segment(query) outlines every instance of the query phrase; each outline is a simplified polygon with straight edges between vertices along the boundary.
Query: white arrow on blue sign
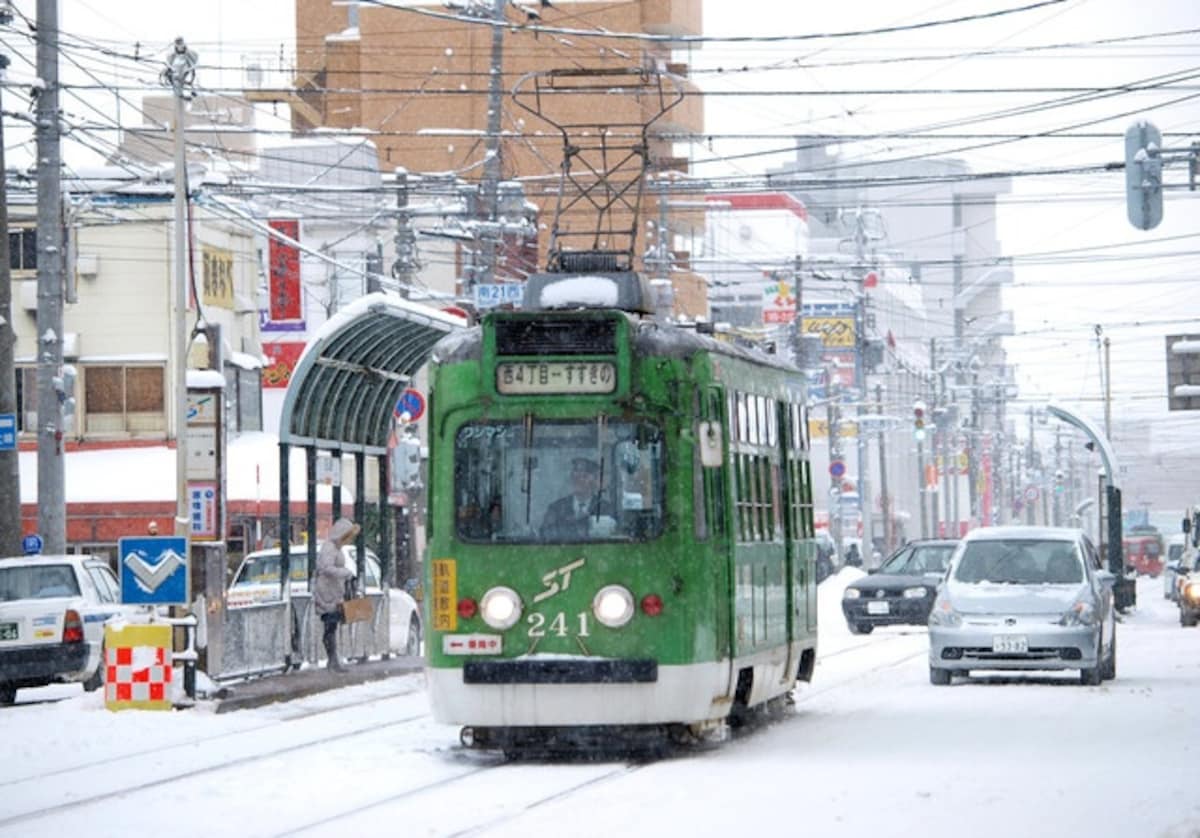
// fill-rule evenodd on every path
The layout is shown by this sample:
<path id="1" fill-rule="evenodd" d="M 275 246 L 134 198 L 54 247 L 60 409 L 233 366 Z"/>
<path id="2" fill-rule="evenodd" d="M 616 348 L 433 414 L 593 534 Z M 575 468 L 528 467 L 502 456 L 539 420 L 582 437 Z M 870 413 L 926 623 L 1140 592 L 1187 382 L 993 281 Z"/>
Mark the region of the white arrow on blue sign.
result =
<path id="1" fill-rule="evenodd" d="M 187 538 L 178 536 L 148 536 L 119 539 L 121 602 L 126 604 L 169 605 L 187 605 L 189 601 L 188 553 Z"/>

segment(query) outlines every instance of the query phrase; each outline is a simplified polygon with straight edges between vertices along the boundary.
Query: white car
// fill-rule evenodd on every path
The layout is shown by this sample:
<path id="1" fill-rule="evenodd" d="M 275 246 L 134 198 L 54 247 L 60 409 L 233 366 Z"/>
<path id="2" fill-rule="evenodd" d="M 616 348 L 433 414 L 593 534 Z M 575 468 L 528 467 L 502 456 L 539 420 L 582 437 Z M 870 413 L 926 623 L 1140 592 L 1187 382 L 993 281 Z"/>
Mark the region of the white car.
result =
<path id="1" fill-rule="evenodd" d="M 81 682 L 89 692 L 103 686 L 102 652 L 105 622 L 114 615 L 127 616 L 144 611 L 144 606 L 121 605 L 119 583 L 105 561 L 87 555 L 35 556 L 0 559 L 0 706 L 13 704 L 18 689 L 64 682 Z"/>
<path id="2" fill-rule="evenodd" d="M 1113 593 L 1114 574 L 1102 568 L 1100 557 L 1091 541 L 1079 530 L 1053 527 L 1011 526 L 978 528 L 966 535 L 955 552 L 928 619 L 930 679 L 934 685 L 949 685 L 952 674 L 966 675 L 973 670 L 1079 670 L 1081 683 L 1094 686 L 1116 676 L 1116 641 Z"/>
<path id="3" fill-rule="evenodd" d="M 280 598 L 281 556 L 278 547 L 249 553 L 243 559 L 227 592 L 227 607 L 232 608 L 245 607 L 259 603 L 276 601 Z M 398 654 L 419 656 L 422 633 L 420 609 L 413 597 L 401 589 L 390 587 L 387 591 L 389 606 L 389 651 Z M 292 594 L 306 593 L 308 589 L 308 559 L 307 546 L 294 544 L 291 549 L 289 574 Z M 365 594 L 378 594 L 382 592 L 380 565 L 376 555 L 369 549 L 366 553 Z M 356 548 L 351 545 L 343 548 L 346 566 L 352 570 L 357 571 Z"/>

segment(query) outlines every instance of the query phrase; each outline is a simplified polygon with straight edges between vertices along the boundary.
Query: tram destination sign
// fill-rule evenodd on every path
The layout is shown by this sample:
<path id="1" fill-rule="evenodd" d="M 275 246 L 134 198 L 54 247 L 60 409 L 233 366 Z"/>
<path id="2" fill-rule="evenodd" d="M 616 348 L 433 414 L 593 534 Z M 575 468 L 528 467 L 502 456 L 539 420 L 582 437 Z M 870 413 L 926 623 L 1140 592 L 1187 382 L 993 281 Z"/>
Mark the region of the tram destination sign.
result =
<path id="1" fill-rule="evenodd" d="M 496 386 L 498 393 L 506 395 L 543 394 L 604 394 L 614 392 L 616 387 L 615 365 L 611 362 L 507 362 L 498 364 L 496 368 Z"/>

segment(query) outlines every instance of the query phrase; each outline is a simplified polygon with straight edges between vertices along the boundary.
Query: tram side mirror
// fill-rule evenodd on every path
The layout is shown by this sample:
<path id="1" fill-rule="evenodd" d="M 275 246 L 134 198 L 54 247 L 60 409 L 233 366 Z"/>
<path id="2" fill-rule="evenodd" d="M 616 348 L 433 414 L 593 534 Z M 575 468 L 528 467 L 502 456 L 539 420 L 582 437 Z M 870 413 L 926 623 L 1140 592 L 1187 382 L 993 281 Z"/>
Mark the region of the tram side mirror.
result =
<path id="1" fill-rule="evenodd" d="M 697 436 L 700 447 L 700 457 L 702 466 L 713 468 L 723 466 L 723 457 L 722 452 L 723 442 L 720 424 L 716 422 L 699 422 L 697 428 Z"/>
<path id="2" fill-rule="evenodd" d="M 1191 529 L 1191 523 L 1189 519 L 1185 517 L 1182 521 L 1181 526 L 1183 534 L 1188 534 Z"/>

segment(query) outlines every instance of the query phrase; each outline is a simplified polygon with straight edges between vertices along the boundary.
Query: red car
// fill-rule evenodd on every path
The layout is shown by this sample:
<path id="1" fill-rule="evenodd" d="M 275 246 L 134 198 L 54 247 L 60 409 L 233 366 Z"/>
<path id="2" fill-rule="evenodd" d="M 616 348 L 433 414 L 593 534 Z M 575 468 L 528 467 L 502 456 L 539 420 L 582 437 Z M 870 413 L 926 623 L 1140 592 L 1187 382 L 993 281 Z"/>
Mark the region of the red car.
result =
<path id="1" fill-rule="evenodd" d="M 1138 532 L 1134 529 L 1122 541 L 1126 567 L 1134 569 L 1139 575 L 1159 576 L 1163 569 L 1164 559 L 1164 547 L 1162 535 L 1157 532 Z"/>

